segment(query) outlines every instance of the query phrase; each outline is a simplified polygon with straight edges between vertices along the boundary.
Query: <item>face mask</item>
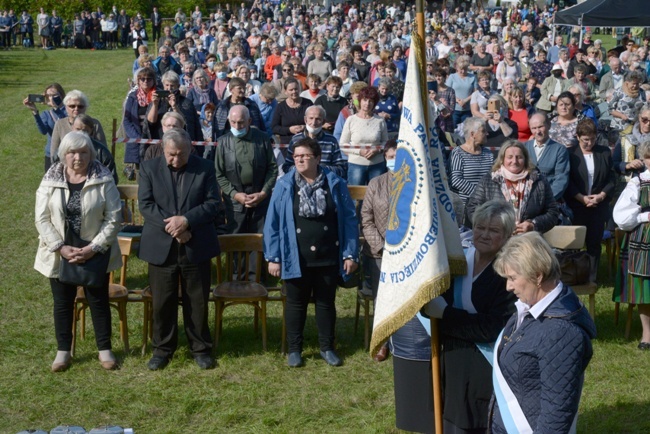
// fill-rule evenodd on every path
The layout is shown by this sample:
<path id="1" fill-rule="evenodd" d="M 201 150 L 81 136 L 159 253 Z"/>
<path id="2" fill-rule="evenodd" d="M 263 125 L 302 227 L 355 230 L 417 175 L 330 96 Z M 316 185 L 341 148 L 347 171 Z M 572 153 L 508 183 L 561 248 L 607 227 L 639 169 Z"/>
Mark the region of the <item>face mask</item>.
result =
<path id="1" fill-rule="evenodd" d="M 308 125 L 306 125 L 306 127 L 307 131 L 311 134 L 318 134 L 322 129 L 322 127 L 315 128 Z"/>
<path id="2" fill-rule="evenodd" d="M 233 127 L 231 127 L 230 130 L 234 137 L 240 138 L 244 136 L 247 132 L 247 128 L 240 130 Z"/>
<path id="3" fill-rule="evenodd" d="M 386 166 L 389 171 L 394 172 L 395 168 L 396 159 L 392 159 L 390 160 L 386 160 Z"/>
<path id="4" fill-rule="evenodd" d="M 217 75 L 218 79 L 224 80 L 223 79 L 227 78 L 227 72 L 218 72 Z"/>
<path id="5" fill-rule="evenodd" d="M 214 66 L 215 62 L 208 62 L 207 65 L 209 69 L 212 69 Z"/>

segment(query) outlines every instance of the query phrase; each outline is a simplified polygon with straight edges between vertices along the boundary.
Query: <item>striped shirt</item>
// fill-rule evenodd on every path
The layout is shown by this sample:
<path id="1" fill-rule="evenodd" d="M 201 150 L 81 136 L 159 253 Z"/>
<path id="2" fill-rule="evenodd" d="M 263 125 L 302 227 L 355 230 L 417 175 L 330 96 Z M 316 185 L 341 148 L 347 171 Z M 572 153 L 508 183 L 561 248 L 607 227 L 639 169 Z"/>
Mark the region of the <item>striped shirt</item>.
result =
<path id="1" fill-rule="evenodd" d="M 473 192 L 476 186 L 483 176 L 490 172 L 494 158 L 491 152 L 487 149 L 483 147 L 480 154 L 476 155 L 468 152 L 458 146 L 451 151 L 449 166 L 450 180 L 450 187 L 452 191 L 457 193 L 465 204 Z"/>

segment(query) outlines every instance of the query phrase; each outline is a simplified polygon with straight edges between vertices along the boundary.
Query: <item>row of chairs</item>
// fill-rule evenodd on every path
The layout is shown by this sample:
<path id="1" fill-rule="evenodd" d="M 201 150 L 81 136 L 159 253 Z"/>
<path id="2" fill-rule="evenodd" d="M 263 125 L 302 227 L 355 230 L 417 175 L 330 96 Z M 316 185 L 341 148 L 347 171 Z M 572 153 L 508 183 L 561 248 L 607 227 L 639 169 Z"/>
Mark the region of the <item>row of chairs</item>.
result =
<path id="1" fill-rule="evenodd" d="M 210 300 L 215 306 L 214 327 L 215 333 L 214 342 L 217 347 L 222 332 L 223 314 L 227 307 L 237 305 L 251 305 L 254 309 L 254 327 L 256 334 L 261 321 L 263 350 L 267 349 L 266 301 L 282 302 L 282 337 L 281 352 L 286 352 L 286 325 L 284 319 L 285 296 L 281 284 L 269 288 L 261 283 L 264 265 L 262 238 L 261 234 L 220 235 L 219 240 L 224 257 L 217 257 L 216 263 L 217 285 L 210 294 Z M 151 288 L 129 291 L 126 286 L 127 267 L 129 258 L 139 241 L 140 233 L 120 233 L 118 240 L 123 262 L 118 283 L 113 283 L 114 279 L 112 275 L 109 290 L 110 305 L 118 311 L 120 336 L 127 352 L 128 348 L 127 303 L 143 303 L 142 354 L 144 355 L 152 335 Z M 543 235 L 551 247 L 562 250 L 575 250 L 584 249 L 586 234 L 586 226 L 557 226 Z M 361 308 L 364 315 L 364 345 L 367 350 L 370 341 L 372 310 L 372 297 L 357 291 L 354 330 L 358 330 Z M 137 185 L 122 185 L 117 187 L 126 205 L 124 219 L 128 223 L 141 224 L 137 210 Z M 85 339 L 85 312 L 88 306 L 81 287 L 77 294 L 73 335 L 73 355 L 76 342 L 77 321 L 81 323 L 80 338 Z M 595 320 L 595 297 L 598 287 L 593 281 L 580 285 L 575 285 L 571 288 L 579 295 L 588 295 L 588 310 Z M 607 245 L 607 256 L 610 273 L 619 255 L 623 232 L 617 229 L 615 236 Z M 358 203 L 364 198 L 366 186 L 349 186 L 351 197 Z M 629 338 L 634 305 L 628 305 L 625 338 Z M 249 281 L 249 264 L 253 255 L 260 259 L 256 261 L 255 281 Z M 618 325 L 620 305 L 615 303 L 615 321 Z M 236 258 L 240 258 L 238 272 L 233 267 Z M 361 289 L 363 278 L 357 280 L 357 290 Z M 363 272 L 359 266 L 358 275 L 363 277 Z"/>
<path id="2" fill-rule="evenodd" d="M 254 307 L 254 327 L 256 334 L 261 323 L 263 351 L 267 349 L 267 336 L 266 305 L 268 301 L 282 303 L 282 335 L 281 352 L 286 353 L 286 326 L 284 318 L 285 295 L 281 283 L 276 286 L 264 286 L 261 282 L 264 267 L 262 234 L 233 234 L 218 236 L 222 254 L 216 258 L 216 268 L 217 284 L 211 292 L 209 301 L 215 305 L 214 326 L 215 333 L 214 342 L 217 347 L 222 331 L 223 313 L 227 307 L 237 305 L 248 305 Z M 129 349 L 127 310 L 128 303 L 143 303 L 142 354 L 146 353 L 148 343 L 152 337 L 152 301 L 151 288 L 128 290 L 126 284 L 129 256 L 135 251 L 142 235 L 138 232 L 121 232 L 118 236 L 118 244 L 121 252 L 123 264 L 120 270 L 118 283 L 114 283 L 116 273 L 110 273 L 109 298 L 110 306 L 118 312 L 120 336 L 127 353 Z M 125 223 L 136 225 L 143 224 L 137 210 L 138 185 L 119 185 L 118 189 L 125 206 L 123 216 Z M 79 287 L 75 303 L 72 352 L 74 356 L 76 344 L 78 323 L 80 323 L 80 338 L 85 340 L 85 313 L 88 307 L 83 288 Z M 365 323 L 365 339 L 367 348 L 370 331 L 370 313 L 369 302 L 358 296 L 356 312 L 355 332 L 358 324 L 359 306 L 364 303 Z M 350 186 L 350 194 L 356 202 L 362 200 L 365 193 L 365 186 Z M 251 257 L 257 257 L 255 274 L 248 273 Z M 250 276 L 254 276 L 254 281 L 248 280 Z M 234 263 L 240 265 L 235 269 Z"/>

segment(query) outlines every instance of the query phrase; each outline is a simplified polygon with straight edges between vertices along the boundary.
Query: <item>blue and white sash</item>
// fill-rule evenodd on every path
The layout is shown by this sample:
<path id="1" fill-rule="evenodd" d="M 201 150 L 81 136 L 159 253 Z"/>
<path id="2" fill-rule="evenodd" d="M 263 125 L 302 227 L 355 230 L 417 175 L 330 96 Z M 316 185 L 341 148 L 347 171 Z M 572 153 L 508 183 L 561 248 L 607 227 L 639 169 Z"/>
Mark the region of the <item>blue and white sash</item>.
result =
<path id="1" fill-rule="evenodd" d="M 498 351 L 493 351 L 493 384 L 495 396 L 497 400 L 501 417 L 508 434 L 532 434 L 533 432 L 515 396 L 503 375 L 498 362 Z M 502 330 L 495 344 L 495 348 L 498 348 L 503 336 L 503 330 Z"/>
<path id="2" fill-rule="evenodd" d="M 533 430 L 530 426 L 518 402 L 516 397 L 505 379 L 498 363 L 498 351 L 494 351 L 493 358 L 493 383 L 494 393 L 499 406 L 499 410 L 504 426 L 509 434 L 532 434 Z M 576 413 L 568 434 L 576 434 L 578 414 Z M 498 350 L 505 328 L 501 332 L 495 344 L 494 348 Z"/>

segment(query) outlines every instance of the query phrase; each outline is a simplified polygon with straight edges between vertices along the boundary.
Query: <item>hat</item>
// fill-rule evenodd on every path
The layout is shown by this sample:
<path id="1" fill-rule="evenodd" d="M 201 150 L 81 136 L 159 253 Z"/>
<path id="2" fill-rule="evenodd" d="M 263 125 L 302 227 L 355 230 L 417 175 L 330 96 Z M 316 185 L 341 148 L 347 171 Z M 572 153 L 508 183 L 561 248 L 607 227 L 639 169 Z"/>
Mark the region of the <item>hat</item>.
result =
<path id="1" fill-rule="evenodd" d="M 551 71 L 562 70 L 562 67 L 558 64 L 556 64 L 552 67 Z"/>

